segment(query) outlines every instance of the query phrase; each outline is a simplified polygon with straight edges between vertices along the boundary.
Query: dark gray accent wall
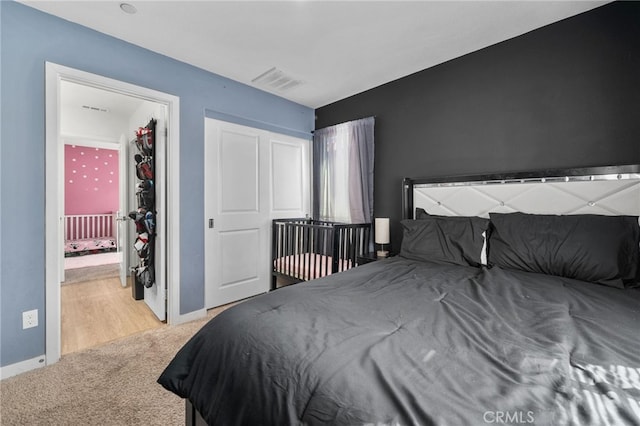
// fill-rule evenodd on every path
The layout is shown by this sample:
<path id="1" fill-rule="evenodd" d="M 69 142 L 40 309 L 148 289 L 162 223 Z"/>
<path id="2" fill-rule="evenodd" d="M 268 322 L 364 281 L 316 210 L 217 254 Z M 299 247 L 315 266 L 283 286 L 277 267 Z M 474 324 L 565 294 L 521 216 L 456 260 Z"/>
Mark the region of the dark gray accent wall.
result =
<path id="1" fill-rule="evenodd" d="M 376 116 L 375 181 L 374 207 L 376 217 L 392 217 L 392 246 L 398 251 L 401 237 L 400 221 L 401 211 L 400 187 L 402 178 L 519 171 L 554 168 L 581 167 L 640 163 L 640 2 L 615 2 L 528 33 L 323 107 L 316 110 L 316 129 L 367 116 Z"/>

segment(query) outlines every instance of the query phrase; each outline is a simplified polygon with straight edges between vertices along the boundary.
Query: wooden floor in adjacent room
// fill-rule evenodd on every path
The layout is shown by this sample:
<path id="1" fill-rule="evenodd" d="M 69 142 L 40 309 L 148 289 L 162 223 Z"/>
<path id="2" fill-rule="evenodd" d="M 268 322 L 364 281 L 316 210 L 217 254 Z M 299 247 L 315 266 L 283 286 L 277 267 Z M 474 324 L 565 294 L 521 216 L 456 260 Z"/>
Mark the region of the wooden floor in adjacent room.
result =
<path id="1" fill-rule="evenodd" d="M 166 325 L 155 317 L 143 300 L 133 300 L 130 284 L 123 288 L 118 277 L 107 278 L 61 285 L 61 355 L 100 345 L 109 341 Z"/>

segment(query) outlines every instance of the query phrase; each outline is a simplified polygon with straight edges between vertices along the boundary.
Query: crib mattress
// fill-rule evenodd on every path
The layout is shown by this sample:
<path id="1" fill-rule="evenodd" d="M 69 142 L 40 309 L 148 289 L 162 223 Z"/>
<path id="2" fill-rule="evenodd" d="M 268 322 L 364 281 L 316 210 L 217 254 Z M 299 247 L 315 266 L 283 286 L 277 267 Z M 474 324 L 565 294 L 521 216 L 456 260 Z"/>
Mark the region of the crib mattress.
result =
<path id="1" fill-rule="evenodd" d="M 274 267 L 277 272 L 306 281 L 312 279 L 324 277 L 332 274 L 332 269 L 333 257 L 314 253 L 305 253 L 301 254 L 286 256 L 274 260 Z M 344 271 L 352 267 L 352 261 L 345 259 L 341 259 L 338 263 L 338 272 Z"/>

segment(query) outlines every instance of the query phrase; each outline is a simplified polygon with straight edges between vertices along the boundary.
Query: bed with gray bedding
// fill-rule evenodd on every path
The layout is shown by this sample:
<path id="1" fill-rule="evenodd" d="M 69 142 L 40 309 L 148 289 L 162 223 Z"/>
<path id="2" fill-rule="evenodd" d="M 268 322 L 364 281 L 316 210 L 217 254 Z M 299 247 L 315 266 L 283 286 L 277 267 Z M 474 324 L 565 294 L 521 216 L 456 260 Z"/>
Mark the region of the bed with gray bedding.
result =
<path id="1" fill-rule="evenodd" d="M 640 290 L 637 286 L 640 269 L 640 229 L 637 216 L 570 215 L 566 216 L 492 212 L 489 218 L 435 216 L 419 210 L 415 219 L 402 220 L 404 236 L 400 255 L 326 277 L 284 288 L 238 304 L 212 319 L 180 350 L 159 379 L 160 384 L 188 401 L 209 425 L 471 425 L 494 424 L 577 425 L 640 425 Z"/>

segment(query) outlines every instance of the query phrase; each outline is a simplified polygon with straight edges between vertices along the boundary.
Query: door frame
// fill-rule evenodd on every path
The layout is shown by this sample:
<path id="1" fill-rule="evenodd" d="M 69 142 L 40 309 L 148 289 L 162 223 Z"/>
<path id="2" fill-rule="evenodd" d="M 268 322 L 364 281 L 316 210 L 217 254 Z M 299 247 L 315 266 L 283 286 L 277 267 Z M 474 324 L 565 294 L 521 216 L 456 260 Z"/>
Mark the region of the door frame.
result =
<path id="1" fill-rule="evenodd" d="M 180 273 L 180 208 L 180 192 L 179 155 L 180 151 L 179 122 L 179 97 L 165 93 L 46 61 L 45 66 L 45 266 L 45 359 L 47 365 L 57 362 L 60 358 L 61 351 L 60 264 L 64 202 L 61 189 L 64 182 L 64 166 L 63 144 L 60 139 L 60 81 L 67 81 L 98 88 L 166 105 L 167 109 L 166 212 L 167 221 L 166 234 L 166 249 L 167 323 L 172 326 L 192 319 L 193 314 L 179 315 L 180 299 L 179 277 Z"/>

